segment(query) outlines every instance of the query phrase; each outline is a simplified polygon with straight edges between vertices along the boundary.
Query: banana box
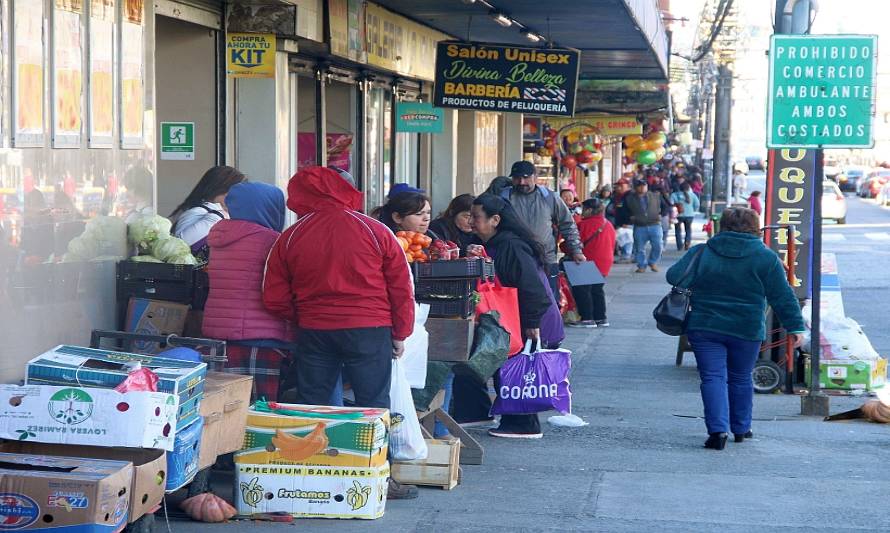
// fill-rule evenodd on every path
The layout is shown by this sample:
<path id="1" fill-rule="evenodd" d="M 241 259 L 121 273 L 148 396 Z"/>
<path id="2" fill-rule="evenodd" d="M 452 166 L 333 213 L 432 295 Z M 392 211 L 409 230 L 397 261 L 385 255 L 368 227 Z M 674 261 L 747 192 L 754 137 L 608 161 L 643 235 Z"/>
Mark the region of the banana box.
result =
<path id="1" fill-rule="evenodd" d="M 248 413 L 243 449 L 235 455 L 235 464 L 266 465 L 310 465 L 356 467 L 381 467 L 387 460 L 390 417 L 387 409 L 333 407 L 257 402 Z"/>
<path id="2" fill-rule="evenodd" d="M 368 468 L 364 467 L 317 466 L 307 465 L 236 464 L 236 471 L 234 492 L 235 506 L 239 515 L 285 512 L 296 517 L 309 518 L 373 519 L 384 516 L 390 467 L 385 461 L 381 466 Z"/>

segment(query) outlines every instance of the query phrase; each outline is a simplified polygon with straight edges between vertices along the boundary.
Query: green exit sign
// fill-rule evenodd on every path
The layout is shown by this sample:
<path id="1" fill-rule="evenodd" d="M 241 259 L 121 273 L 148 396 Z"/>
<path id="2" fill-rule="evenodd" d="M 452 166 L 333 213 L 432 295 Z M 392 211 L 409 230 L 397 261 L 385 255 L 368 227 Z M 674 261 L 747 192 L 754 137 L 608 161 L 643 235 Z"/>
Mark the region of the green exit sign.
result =
<path id="1" fill-rule="evenodd" d="M 771 39 L 769 84 L 767 146 L 771 148 L 870 148 L 874 144 L 872 123 L 875 97 L 877 37 L 868 35 L 774 35 Z"/>
<path id="2" fill-rule="evenodd" d="M 160 160 L 185 160 L 190 161 L 195 159 L 195 122 L 161 122 L 160 127 Z"/>

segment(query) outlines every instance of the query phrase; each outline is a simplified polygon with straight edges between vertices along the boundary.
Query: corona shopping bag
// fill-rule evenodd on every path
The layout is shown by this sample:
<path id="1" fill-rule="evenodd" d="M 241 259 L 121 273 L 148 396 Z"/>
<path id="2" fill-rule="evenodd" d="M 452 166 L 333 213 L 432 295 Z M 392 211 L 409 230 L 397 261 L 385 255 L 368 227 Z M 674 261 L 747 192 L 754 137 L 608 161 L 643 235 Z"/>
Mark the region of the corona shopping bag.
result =
<path id="1" fill-rule="evenodd" d="M 501 368 L 498 375 L 499 379 L 496 388 L 497 395 L 491 411 L 491 415 L 507 415 L 530 414 L 552 410 L 565 414 L 571 412 L 571 393 L 568 377 L 571 366 L 571 352 L 564 350 L 539 350 L 532 353 L 530 340 L 522 353 L 508 360 Z"/>
<path id="2" fill-rule="evenodd" d="M 476 315 L 477 319 L 486 312 L 497 311 L 499 315 L 499 323 L 510 334 L 510 347 L 508 354 L 512 355 L 519 353 L 522 349 L 522 332 L 520 320 L 517 289 L 503 286 L 496 278 L 495 282 L 479 282 L 477 289 L 480 299 L 476 307 Z"/>

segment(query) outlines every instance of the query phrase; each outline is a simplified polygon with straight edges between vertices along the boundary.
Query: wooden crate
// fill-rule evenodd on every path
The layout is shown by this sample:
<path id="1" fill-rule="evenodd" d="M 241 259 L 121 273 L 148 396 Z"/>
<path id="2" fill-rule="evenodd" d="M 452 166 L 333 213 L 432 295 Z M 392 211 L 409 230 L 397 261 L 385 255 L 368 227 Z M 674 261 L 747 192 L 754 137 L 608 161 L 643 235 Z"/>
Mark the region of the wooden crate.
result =
<path id="1" fill-rule="evenodd" d="M 401 483 L 425 486 L 439 487 L 446 490 L 452 490 L 459 482 L 459 468 L 461 444 L 459 439 L 448 441 L 433 439 L 426 439 L 429 452 L 425 460 L 398 462 L 392 462 L 392 477 Z"/>
<path id="2" fill-rule="evenodd" d="M 425 326 L 429 334 L 429 340 L 428 359 L 432 361 L 442 361 L 459 362 L 468 360 L 472 349 L 475 330 L 475 322 L 473 317 L 464 319 L 458 318 L 429 318 Z"/>

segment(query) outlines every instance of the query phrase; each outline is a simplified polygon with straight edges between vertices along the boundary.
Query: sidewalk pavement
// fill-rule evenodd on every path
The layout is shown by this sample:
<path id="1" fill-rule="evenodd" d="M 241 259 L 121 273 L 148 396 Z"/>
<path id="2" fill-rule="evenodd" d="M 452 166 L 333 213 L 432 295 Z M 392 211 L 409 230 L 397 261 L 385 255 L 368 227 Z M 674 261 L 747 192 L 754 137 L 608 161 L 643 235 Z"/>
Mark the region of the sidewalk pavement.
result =
<path id="1" fill-rule="evenodd" d="M 462 484 L 450 491 L 422 487 L 418 500 L 388 502 L 385 517 L 376 521 L 297 521 L 297 527 L 311 527 L 313 531 L 499 531 L 696 532 L 807 531 L 888 530 L 886 514 L 880 495 L 890 494 L 890 484 L 881 473 L 890 459 L 887 427 L 870 423 L 828 423 L 799 415 L 800 403 L 798 397 L 756 395 L 754 439 L 738 445 L 730 441 L 722 453 L 701 448 L 706 437 L 694 360 L 690 353 L 682 368 L 673 366 L 677 340 L 657 332 L 650 311 L 667 290 L 663 272 L 680 256 L 671 241 L 660 273 L 634 274 L 631 265 L 615 265 L 607 284 L 609 328 L 590 330 L 569 329 L 565 347 L 574 352 L 572 378 L 574 412 L 591 424 L 582 428 L 552 428 L 543 413 L 545 437 L 538 441 L 515 441 L 490 438 L 482 431 L 474 431 L 485 447 L 485 465 L 463 467 Z M 833 413 L 859 406 L 861 399 L 831 398 Z M 178 531 L 207 530 L 203 524 L 174 523 Z M 252 523 L 249 529 L 279 529 L 281 525 Z"/>

